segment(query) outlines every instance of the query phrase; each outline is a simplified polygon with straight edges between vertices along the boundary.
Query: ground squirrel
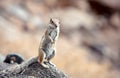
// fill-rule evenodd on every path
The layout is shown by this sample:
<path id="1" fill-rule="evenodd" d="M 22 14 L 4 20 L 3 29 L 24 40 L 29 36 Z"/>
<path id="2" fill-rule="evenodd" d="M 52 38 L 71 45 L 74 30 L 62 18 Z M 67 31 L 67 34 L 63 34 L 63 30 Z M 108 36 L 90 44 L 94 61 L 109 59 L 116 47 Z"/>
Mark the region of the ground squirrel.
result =
<path id="1" fill-rule="evenodd" d="M 4 62 L 6 63 L 13 64 L 15 63 L 20 64 L 23 62 L 24 62 L 24 58 L 21 56 L 17 54 L 8 54 L 5 58 Z"/>
<path id="2" fill-rule="evenodd" d="M 57 39 L 59 35 L 59 33 L 60 29 L 59 31 L 60 23 L 58 19 L 50 19 L 50 22 L 48 28 L 42 38 L 39 49 L 38 61 L 42 66 L 47 67 L 49 67 L 45 64 L 46 62 L 53 65 L 54 64 L 50 63 L 50 61 L 54 56 L 56 51 L 55 48 L 55 44 Z"/>

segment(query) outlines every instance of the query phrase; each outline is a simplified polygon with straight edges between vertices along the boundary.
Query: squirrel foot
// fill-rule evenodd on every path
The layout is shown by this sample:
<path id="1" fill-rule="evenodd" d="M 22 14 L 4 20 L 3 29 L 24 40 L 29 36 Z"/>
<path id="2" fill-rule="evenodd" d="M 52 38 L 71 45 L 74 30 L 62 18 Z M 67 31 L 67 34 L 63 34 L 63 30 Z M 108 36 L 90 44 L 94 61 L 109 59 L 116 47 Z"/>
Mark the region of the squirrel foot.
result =
<path id="1" fill-rule="evenodd" d="M 49 66 L 43 63 L 41 63 L 42 66 L 46 68 L 49 68 Z"/>
<path id="2" fill-rule="evenodd" d="M 56 65 L 49 61 L 48 62 L 49 64 L 55 67 L 56 67 Z"/>

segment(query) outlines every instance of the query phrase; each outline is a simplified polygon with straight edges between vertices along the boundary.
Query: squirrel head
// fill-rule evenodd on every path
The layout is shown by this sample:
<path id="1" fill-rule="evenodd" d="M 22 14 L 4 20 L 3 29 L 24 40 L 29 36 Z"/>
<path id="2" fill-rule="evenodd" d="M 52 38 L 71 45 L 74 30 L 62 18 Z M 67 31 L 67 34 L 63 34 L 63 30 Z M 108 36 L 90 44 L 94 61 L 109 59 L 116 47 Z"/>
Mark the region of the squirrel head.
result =
<path id="1" fill-rule="evenodd" d="M 51 18 L 50 21 L 51 27 L 52 27 L 56 28 L 60 26 L 60 21 L 59 20 L 55 18 Z"/>

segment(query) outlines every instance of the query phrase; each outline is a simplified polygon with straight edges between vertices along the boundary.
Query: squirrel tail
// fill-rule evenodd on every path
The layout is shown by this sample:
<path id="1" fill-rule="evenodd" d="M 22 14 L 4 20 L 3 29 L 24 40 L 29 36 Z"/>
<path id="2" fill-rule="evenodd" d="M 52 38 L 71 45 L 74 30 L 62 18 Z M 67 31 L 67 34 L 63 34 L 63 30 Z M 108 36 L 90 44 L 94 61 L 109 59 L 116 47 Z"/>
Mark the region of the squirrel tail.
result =
<path id="1" fill-rule="evenodd" d="M 45 55 L 43 51 L 41 50 L 39 50 L 38 62 L 41 64 L 43 61 L 45 57 Z"/>

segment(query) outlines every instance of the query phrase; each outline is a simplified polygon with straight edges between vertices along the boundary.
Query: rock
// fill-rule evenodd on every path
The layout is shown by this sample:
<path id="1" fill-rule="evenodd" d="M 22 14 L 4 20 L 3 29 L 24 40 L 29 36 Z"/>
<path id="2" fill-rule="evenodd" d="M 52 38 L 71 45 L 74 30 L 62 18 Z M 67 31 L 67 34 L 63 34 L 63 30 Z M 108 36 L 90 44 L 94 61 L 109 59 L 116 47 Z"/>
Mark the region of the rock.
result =
<path id="1" fill-rule="evenodd" d="M 9 78 L 7 77 L 12 78 L 68 78 L 67 75 L 62 72 L 57 68 L 49 64 L 47 65 L 51 66 L 49 68 L 45 68 L 41 66 L 38 62 L 36 62 L 30 65 L 25 69 L 23 69 L 25 70 L 19 73 L 15 74 L 13 74 L 13 73 L 9 75 L 4 75 L 0 74 L 0 75 L 0 78 L 3 78 L 1 77 L 5 78 Z M 0 66 L 1 70 L 0 68 L 0 72 L 1 74 L 2 69 L 5 69 L 5 66 L 7 68 L 12 66 L 14 65 L 10 65 L 5 63 L 1 63 Z M 15 64 L 14 66 L 16 66 Z"/>

